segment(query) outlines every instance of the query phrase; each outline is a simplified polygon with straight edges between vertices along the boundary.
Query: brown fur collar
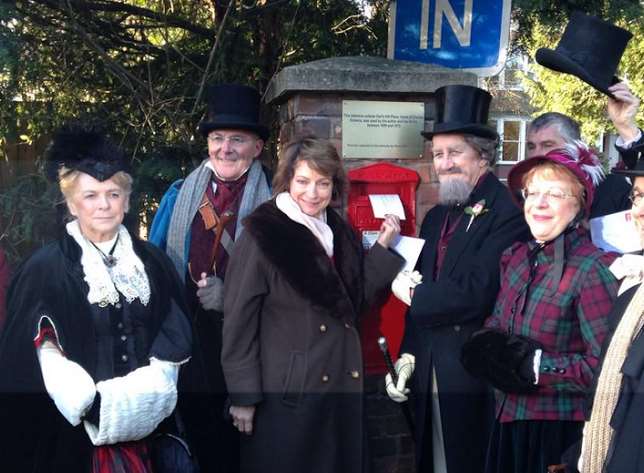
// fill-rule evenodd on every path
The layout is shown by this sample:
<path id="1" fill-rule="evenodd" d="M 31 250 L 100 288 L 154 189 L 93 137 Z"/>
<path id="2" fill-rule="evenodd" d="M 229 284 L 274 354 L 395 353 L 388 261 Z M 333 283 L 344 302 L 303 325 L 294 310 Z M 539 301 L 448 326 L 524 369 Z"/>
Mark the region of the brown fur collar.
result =
<path id="1" fill-rule="evenodd" d="M 293 221 L 275 206 L 275 202 L 272 200 L 259 206 L 244 222 L 245 230 L 250 232 L 267 258 L 283 275 L 299 294 L 310 300 L 312 304 L 330 310 L 334 316 L 341 317 L 359 313 L 363 298 L 362 249 L 350 226 L 332 209 L 327 209 L 327 222 L 334 234 L 334 255 L 335 267 L 314 235 L 304 226 Z"/>

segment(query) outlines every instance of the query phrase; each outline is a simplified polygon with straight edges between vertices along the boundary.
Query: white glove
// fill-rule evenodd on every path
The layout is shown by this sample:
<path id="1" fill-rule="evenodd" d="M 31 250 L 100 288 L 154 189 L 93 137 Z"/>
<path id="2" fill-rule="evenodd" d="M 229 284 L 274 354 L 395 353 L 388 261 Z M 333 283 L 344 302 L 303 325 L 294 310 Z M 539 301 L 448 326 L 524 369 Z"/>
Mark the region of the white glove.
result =
<path id="1" fill-rule="evenodd" d="M 404 353 L 399 357 L 394 366 L 398 379 L 397 384 L 394 385 L 391 375 L 388 373 L 385 378 L 385 385 L 387 393 L 391 400 L 400 403 L 408 400 L 407 394 L 411 391 L 406 386 L 407 382 L 413 374 L 415 367 L 415 356 L 408 353 Z"/>
<path id="2" fill-rule="evenodd" d="M 38 349 L 37 353 L 46 390 L 60 412 L 70 424 L 76 426 L 80 424 L 82 418 L 92 405 L 96 394 L 96 387 L 94 381 L 84 368 L 78 364 L 66 358 L 55 344 L 46 340 Z"/>
<path id="3" fill-rule="evenodd" d="M 393 294 L 400 300 L 410 307 L 411 304 L 411 290 L 421 283 L 423 278 L 421 274 L 417 271 L 400 271 L 392 283 L 391 286 Z"/>
<path id="4" fill-rule="evenodd" d="M 207 310 L 212 310 L 220 312 L 223 311 L 223 280 L 215 276 L 210 276 L 205 279 L 206 283 L 206 287 L 199 287 L 196 293 L 203 308 Z"/>
<path id="5" fill-rule="evenodd" d="M 625 254 L 614 261 L 609 268 L 617 280 L 622 281 L 618 290 L 618 296 L 630 288 L 641 283 L 644 278 L 644 256 L 641 255 Z"/>
<path id="6" fill-rule="evenodd" d="M 631 254 L 626 254 L 616 259 L 610 266 L 609 269 L 618 280 L 627 277 L 632 276 L 641 278 L 644 274 L 644 256 Z"/>

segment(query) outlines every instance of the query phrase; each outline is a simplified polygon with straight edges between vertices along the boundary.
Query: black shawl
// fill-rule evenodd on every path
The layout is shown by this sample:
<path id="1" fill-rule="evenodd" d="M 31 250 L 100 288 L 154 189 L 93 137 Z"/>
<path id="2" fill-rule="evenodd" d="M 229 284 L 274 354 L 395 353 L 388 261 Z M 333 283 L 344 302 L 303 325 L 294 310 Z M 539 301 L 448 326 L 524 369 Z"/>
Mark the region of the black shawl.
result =
<path id="1" fill-rule="evenodd" d="M 8 314 L 5 329 L 0 340 L 0 417 L 3 421 L 0 437 L 0 463 L 3 471 L 88 472 L 91 445 L 82 425 L 72 427 L 59 412 L 45 390 L 33 341 L 37 333 L 39 320 L 45 315 L 53 321 L 59 341 L 69 359 L 78 363 L 94 378 L 97 358 L 94 328 L 90 305 L 87 299 L 88 288 L 80 262 L 81 250 L 71 236 L 65 234 L 61 240 L 52 243 L 39 250 L 17 270 L 8 291 Z M 134 250 L 144 263 L 151 291 L 147 346 L 143 347 L 150 355 L 163 360 L 178 362 L 190 357 L 192 335 L 183 295 L 183 287 L 170 261 L 165 254 L 151 244 L 133 239 Z"/>

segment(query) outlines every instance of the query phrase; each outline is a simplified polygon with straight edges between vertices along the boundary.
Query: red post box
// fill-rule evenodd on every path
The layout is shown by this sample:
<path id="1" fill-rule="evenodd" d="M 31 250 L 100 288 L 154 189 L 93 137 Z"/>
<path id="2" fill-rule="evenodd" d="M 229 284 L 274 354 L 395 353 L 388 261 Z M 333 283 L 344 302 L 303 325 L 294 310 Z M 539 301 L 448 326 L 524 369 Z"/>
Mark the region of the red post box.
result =
<path id="1" fill-rule="evenodd" d="M 351 185 L 348 200 L 348 220 L 361 238 L 367 232 L 377 232 L 383 220 L 374 217 L 369 198 L 369 194 L 398 194 L 402 202 L 406 218 L 401 224 L 401 235 L 416 236 L 416 189 L 420 178 L 415 171 L 388 163 L 378 163 L 348 171 L 348 177 Z M 383 305 L 372 309 L 362 320 L 361 332 L 363 356 L 367 374 L 381 374 L 386 372 L 383 356 L 377 344 L 377 339 L 384 335 L 387 339 L 392 357 L 397 358 L 404 330 L 404 317 L 407 306 L 391 294 Z"/>

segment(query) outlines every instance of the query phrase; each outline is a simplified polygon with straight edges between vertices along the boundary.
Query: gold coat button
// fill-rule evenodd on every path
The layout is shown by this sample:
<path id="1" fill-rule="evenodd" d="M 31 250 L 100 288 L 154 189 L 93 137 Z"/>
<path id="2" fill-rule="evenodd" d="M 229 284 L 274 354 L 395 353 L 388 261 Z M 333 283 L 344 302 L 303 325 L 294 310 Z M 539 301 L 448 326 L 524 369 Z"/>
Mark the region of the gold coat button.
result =
<path id="1" fill-rule="evenodd" d="M 321 324 L 319 328 L 320 332 L 324 333 L 325 332 L 327 331 L 327 326 L 325 324 Z"/>
<path id="2" fill-rule="evenodd" d="M 322 376 L 322 382 L 326 383 L 327 382 L 329 381 L 329 376 L 325 374 L 325 375 Z"/>
<path id="3" fill-rule="evenodd" d="M 351 377 L 355 379 L 358 379 L 360 376 L 359 372 L 356 370 L 354 370 L 350 372 Z"/>

